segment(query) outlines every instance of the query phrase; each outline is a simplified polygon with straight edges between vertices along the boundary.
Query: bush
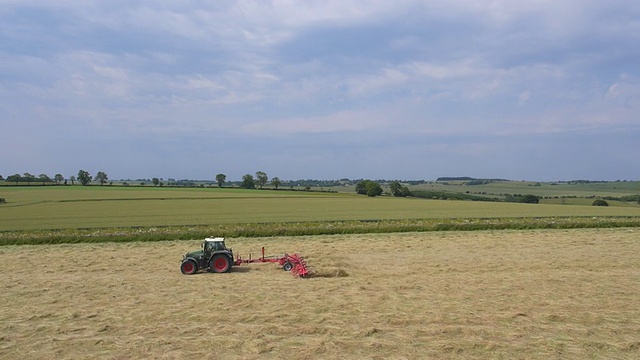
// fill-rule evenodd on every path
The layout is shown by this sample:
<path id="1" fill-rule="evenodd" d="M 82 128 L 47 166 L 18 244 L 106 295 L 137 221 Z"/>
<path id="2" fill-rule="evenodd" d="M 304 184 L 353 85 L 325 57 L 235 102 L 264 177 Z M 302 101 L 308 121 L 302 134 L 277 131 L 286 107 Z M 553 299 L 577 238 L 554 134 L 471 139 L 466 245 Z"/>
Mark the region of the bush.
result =
<path id="1" fill-rule="evenodd" d="M 607 201 L 600 199 L 596 199 L 592 204 L 592 206 L 609 206 L 607 202 Z"/>
<path id="2" fill-rule="evenodd" d="M 5 203 L 6 202 L 5 198 L 0 198 L 0 203 Z"/>
<path id="3" fill-rule="evenodd" d="M 528 194 L 530 195 L 524 195 L 521 199 L 520 201 L 523 203 L 528 203 L 537 204 L 539 203 L 539 199 L 537 196 Z"/>

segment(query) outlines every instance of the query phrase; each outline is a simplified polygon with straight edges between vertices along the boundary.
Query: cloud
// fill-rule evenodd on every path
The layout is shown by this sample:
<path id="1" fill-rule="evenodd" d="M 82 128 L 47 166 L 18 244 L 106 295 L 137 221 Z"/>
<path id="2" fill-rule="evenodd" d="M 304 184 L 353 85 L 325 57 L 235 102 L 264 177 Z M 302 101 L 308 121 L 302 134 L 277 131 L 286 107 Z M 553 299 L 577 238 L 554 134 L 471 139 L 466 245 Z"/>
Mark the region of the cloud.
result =
<path id="1" fill-rule="evenodd" d="M 492 137 L 526 136 L 539 137 L 606 132 L 638 132 L 636 115 L 639 109 L 640 7 L 635 1 L 606 2 L 597 0 L 556 2 L 470 1 L 251 1 L 230 1 L 174 3 L 114 1 L 0 1 L 0 119 L 3 131 L 20 132 L 15 137 L 41 144 L 43 135 L 62 140 L 84 137 L 135 149 L 135 142 L 162 143 L 173 137 L 185 140 L 183 146 L 197 150 L 194 140 L 203 134 L 225 142 L 261 141 L 266 149 L 281 149 L 282 144 L 299 144 L 300 137 L 317 153 L 324 144 L 348 144 L 340 152 L 370 153 L 372 145 L 381 147 L 377 154 L 400 152 L 398 144 L 410 143 L 424 151 L 445 153 L 449 143 L 459 147 L 471 138 L 475 148 L 493 152 Z M 241 147 L 230 155 L 249 160 L 253 157 Z M 525 150 L 507 142 L 501 142 L 525 158 Z M 31 162 L 23 157 L 10 166 Z M 299 152 L 299 157 L 316 157 L 309 152 Z M 420 141 L 430 142 L 434 147 L 423 148 Z M 413 159 L 410 155 L 404 166 L 411 168 Z M 17 127 L 9 123 L 18 121 L 26 125 Z M 454 161 L 438 163 L 443 168 Z"/>

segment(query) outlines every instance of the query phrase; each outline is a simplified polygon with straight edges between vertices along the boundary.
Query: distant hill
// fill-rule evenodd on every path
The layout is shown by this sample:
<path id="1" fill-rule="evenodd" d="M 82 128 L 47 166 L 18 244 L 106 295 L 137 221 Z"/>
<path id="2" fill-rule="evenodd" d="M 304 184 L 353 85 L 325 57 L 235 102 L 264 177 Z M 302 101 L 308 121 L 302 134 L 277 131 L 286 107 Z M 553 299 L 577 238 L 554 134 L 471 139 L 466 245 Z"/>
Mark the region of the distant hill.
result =
<path id="1" fill-rule="evenodd" d="M 495 178 L 491 179 L 478 178 L 468 177 L 440 177 L 435 180 L 439 182 L 448 181 L 466 181 L 481 184 L 499 181 L 510 181 L 512 180 Z"/>

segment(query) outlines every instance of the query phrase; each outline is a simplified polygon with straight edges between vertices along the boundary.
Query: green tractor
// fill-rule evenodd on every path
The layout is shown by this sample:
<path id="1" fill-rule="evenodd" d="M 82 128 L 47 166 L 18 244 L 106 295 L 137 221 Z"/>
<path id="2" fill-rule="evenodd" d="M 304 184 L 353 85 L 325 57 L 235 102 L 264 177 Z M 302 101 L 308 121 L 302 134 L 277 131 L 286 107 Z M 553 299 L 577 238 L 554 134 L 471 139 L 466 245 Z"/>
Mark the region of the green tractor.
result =
<path id="1" fill-rule="evenodd" d="M 228 272 L 235 263 L 233 253 L 231 249 L 227 249 L 224 242 L 224 238 L 216 237 L 218 238 L 206 238 L 203 242 L 201 250 L 185 253 L 180 268 L 182 273 L 186 275 L 196 274 L 196 272 L 206 270 L 217 273 L 223 273 Z"/>

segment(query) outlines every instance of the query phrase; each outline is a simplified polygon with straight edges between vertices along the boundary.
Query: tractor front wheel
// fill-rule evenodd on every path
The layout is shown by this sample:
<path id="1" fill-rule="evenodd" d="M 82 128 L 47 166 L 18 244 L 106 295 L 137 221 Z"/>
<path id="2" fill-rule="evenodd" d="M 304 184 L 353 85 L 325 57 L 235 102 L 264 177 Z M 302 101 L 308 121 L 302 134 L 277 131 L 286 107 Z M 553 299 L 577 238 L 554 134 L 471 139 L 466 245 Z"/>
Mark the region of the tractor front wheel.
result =
<path id="1" fill-rule="evenodd" d="M 192 275 L 193 274 L 197 271 L 197 267 L 194 261 L 190 260 L 188 260 L 181 263 L 181 270 L 182 274 L 188 275 Z"/>
<path id="2" fill-rule="evenodd" d="M 211 260 L 210 267 L 211 271 L 218 273 L 223 273 L 229 271 L 231 264 L 229 257 L 225 256 L 226 255 L 218 254 L 220 255 L 215 255 Z"/>

